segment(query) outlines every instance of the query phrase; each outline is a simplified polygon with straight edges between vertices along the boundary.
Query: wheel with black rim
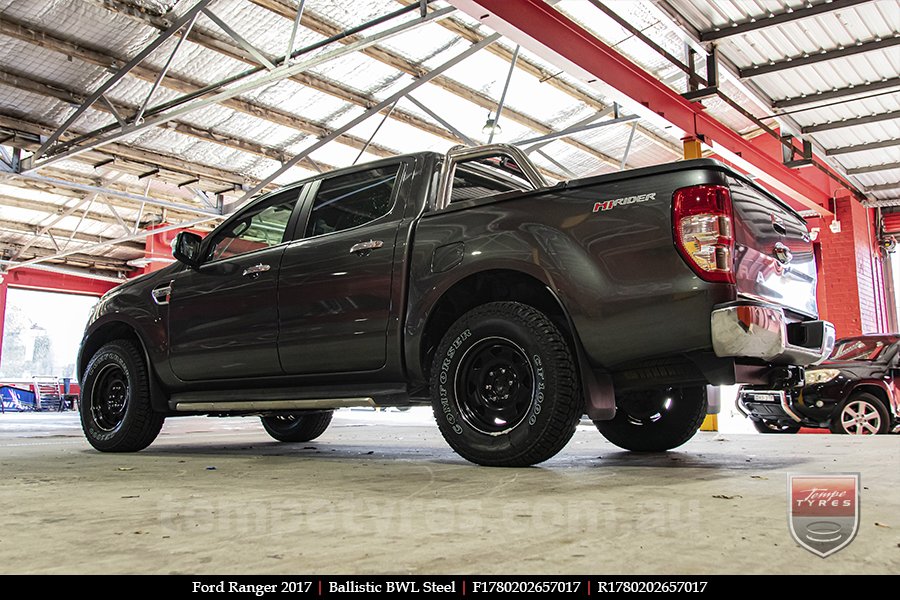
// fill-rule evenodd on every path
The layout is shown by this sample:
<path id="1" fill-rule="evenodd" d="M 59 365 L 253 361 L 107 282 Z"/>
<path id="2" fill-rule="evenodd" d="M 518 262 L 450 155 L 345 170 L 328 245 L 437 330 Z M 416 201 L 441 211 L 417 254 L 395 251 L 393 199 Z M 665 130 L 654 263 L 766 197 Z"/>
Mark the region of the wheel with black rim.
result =
<path id="1" fill-rule="evenodd" d="M 753 425 L 759 433 L 768 434 L 792 434 L 796 433 L 800 430 L 801 426 L 800 424 L 779 422 L 766 420 L 754 420 Z"/>
<path id="2" fill-rule="evenodd" d="M 90 444 L 98 450 L 108 452 L 131 452 L 140 450 L 151 444 L 157 436 L 166 417 L 153 410 L 151 403 L 148 371 L 143 354 L 135 344 L 128 340 L 116 340 L 101 347 L 92 357 L 85 372 L 80 405 L 80 416 L 83 430 Z"/>
<path id="3" fill-rule="evenodd" d="M 529 466 L 549 459 L 561 450 L 571 438 L 584 408 L 570 347 L 562 333 L 547 316 L 529 305 L 513 302 L 493 302 L 472 309 L 450 327 L 439 346 L 434 358 L 431 377 L 432 407 L 442 435 L 454 450 L 469 461 L 486 466 Z"/>
<path id="4" fill-rule="evenodd" d="M 838 434 L 861 435 L 871 435 L 888 433 L 890 429 L 890 420 L 887 409 L 881 399 L 871 394 L 863 392 L 853 395 L 839 405 L 832 417 L 830 427 L 832 433 Z"/>
<path id="5" fill-rule="evenodd" d="M 594 421 L 595 426 L 606 439 L 619 447 L 636 452 L 661 452 L 677 447 L 685 443 L 699 430 L 707 411 L 705 387 L 698 386 L 681 388 L 666 388 L 629 393 L 616 398 L 616 415 L 612 420 Z"/>
<path id="6" fill-rule="evenodd" d="M 333 411 L 318 411 L 320 412 L 296 413 L 290 413 L 261 417 L 262 424 L 267 433 L 276 440 L 284 442 L 307 442 L 315 439 L 322 435 L 332 421 Z"/>

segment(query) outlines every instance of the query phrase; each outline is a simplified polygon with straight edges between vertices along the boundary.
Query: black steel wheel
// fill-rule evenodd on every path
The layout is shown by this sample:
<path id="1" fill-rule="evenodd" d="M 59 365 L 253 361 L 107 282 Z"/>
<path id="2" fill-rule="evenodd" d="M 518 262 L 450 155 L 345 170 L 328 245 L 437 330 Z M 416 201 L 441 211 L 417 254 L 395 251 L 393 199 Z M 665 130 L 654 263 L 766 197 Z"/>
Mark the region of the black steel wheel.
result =
<path id="1" fill-rule="evenodd" d="M 126 340 L 116 340 L 101 347 L 92 357 L 85 372 L 80 405 L 80 415 L 83 430 L 90 444 L 98 450 L 109 452 L 131 452 L 141 450 L 153 442 L 162 427 L 165 417 L 154 411 L 150 401 L 149 375 L 143 354 L 133 341 Z"/>
<path id="2" fill-rule="evenodd" d="M 564 336 L 549 318 L 534 308 L 517 302 L 493 302 L 472 309 L 451 326 L 438 347 L 432 366 L 431 383 L 432 405 L 441 433 L 452 448 L 467 460 L 486 466 L 528 466 L 547 460 L 560 451 L 571 438 L 584 408 L 571 350 Z"/>
<path id="3" fill-rule="evenodd" d="M 527 416 L 535 394 L 535 380 L 533 368 L 523 349 L 510 340 L 500 337 L 489 337 L 470 347 L 462 358 L 457 373 L 457 400 L 461 416 L 468 425 L 484 434 L 495 435 L 509 431 L 519 424 Z"/>
<path id="4" fill-rule="evenodd" d="M 122 367 L 114 363 L 110 363 L 103 366 L 97 376 L 97 380 L 92 389 L 92 394 L 90 406 L 93 421 L 99 429 L 109 432 L 114 431 L 121 426 L 125 416 L 128 401 L 131 391 L 127 375 Z"/>
<path id="5" fill-rule="evenodd" d="M 306 442 L 318 438 L 328 427 L 332 419 L 333 411 L 320 411 L 304 413 L 290 413 L 261 417 L 262 424 L 267 433 L 276 440 L 284 442 Z"/>
<path id="6" fill-rule="evenodd" d="M 594 421 L 596 427 L 607 440 L 622 448 L 637 452 L 661 452 L 680 446 L 689 440 L 699 429 L 706 414 L 707 406 L 705 387 L 698 386 L 682 388 L 663 388 L 630 393 L 617 398 L 616 416 L 611 420 Z"/>

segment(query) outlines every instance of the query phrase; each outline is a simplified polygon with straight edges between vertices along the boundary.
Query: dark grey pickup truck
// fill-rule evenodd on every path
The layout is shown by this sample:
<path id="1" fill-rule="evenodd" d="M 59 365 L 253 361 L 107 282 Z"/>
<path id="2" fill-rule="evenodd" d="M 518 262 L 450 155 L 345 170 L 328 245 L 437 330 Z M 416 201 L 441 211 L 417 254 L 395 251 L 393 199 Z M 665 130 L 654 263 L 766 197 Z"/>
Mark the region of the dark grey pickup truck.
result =
<path id="1" fill-rule="evenodd" d="M 403 156 L 332 172 L 287 187 L 249 202 L 204 238 L 181 232 L 175 243 L 176 264 L 115 288 L 100 300 L 88 324 L 78 360 L 84 430 L 92 446 L 103 451 L 138 451 L 154 441 L 166 417 L 179 415 L 260 416 L 265 429 L 277 440 L 302 443 L 323 434 L 336 407 L 431 405 L 443 436 L 462 457 L 482 465 L 521 466 L 546 461 L 566 445 L 584 413 L 613 444 L 635 451 L 661 451 L 683 444 L 697 431 L 706 412 L 716 410 L 715 386 L 740 383 L 782 386 L 803 377 L 802 367 L 827 358 L 835 339 L 832 325 L 817 319 L 815 262 L 806 224 L 796 212 L 742 176 L 713 160 L 688 161 L 549 185 L 525 155 L 513 146 L 495 145 Z"/>

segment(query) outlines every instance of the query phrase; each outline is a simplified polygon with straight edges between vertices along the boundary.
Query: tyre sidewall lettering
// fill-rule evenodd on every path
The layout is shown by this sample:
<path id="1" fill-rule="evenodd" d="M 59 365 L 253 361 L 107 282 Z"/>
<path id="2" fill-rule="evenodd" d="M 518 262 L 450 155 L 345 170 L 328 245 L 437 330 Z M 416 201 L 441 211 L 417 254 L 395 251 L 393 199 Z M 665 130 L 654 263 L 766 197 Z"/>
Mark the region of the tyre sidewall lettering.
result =
<path id="1" fill-rule="evenodd" d="M 82 404 L 81 418 L 88 434 L 94 439 L 101 442 L 109 441 L 116 436 L 125 424 L 129 417 L 133 391 L 133 378 L 132 371 L 127 361 L 119 353 L 108 351 L 94 357 L 91 361 L 85 375 L 85 380 L 88 384 L 82 396 L 88 400 Z M 114 364 L 122 369 L 129 383 L 126 403 L 125 414 L 120 424 L 112 431 L 105 431 L 96 426 L 93 418 L 94 388 L 96 381 L 95 377 L 98 371 L 109 364 Z"/>
<path id="2" fill-rule="evenodd" d="M 454 363 L 453 359 L 464 343 L 472 337 L 472 333 L 470 329 L 466 327 L 453 341 L 442 359 L 439 378 L 439 390 L 440 402 L 443 416 L 445 420 L 455 434 L 459 435 L 463 435 L 463 428 L 460 423 L 454 406 L 454 402 L 450 400 L 450 391 L 447 384 L 453 379 L 450 374 L 450 370 Z M 455 384 L 452 389 L 455 396 Z"/>
<path id="3" fill-rule="evenodd" d="M 533 365 L 533 371 L 535 375 L 535 397 L 534 397 L 530 415 L 528 418 L 528 424 L 534 426 L 537 422 L 538 417 L 541 412 L 546 387 L 544 367 L 540 355 L 534 353 L 531 358 Z"/>

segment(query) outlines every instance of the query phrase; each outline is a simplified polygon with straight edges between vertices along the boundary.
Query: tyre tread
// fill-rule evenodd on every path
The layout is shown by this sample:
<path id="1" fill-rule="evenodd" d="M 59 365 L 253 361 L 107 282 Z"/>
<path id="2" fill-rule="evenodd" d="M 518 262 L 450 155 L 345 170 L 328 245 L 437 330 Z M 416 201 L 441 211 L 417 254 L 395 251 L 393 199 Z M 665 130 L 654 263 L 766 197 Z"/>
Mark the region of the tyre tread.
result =
<path id="1" fill-rule="evenodd" d="M 333 415 L 333 411 L 324 411 L 322 412 L 303 415 L 295 415 L 299 418 L 299 422 L 296 427 L 287 432 L 278 430 L 270 426 L 266 417 L 261 417 L 261 421 L 266 432 L 273 438 L 282 442 L 306 442 L 314 440 L 324 433 L 331 423 Z"/>
<path id="2" fill-rule="evenodd" d="M 458 330 L 461 324 L 481 319 L 498 318 L 504 319 L 515 318 L 540 339 L 542 347 L 546 348 L 546 358 L 554 362 L 557 376 L 556 387 L 552 393 L 561 400 L 536 441 L 524 449 L 512 452 L 476 453 L 456 443 L 445 419 L 441 418 L 435 406 L 435 416 L 442 434 L 454 450 L 468 460 L 487 466 L 517 467 L 530 466 L 547 460 L 555 455 L 569 442 L 584 411 L 584 407 L 579 394 L 580 385 L 569 345 L 557 327 L 541 312 L 529 305 L 517 302 L 508 301 L 487 303 L 472 309 L 451 326 L 438 348 L 435 356 L 442 356 L 453 341 L 452 333 Z M 436 360 L 432 366 L 432 381 L 436 381 L 439 375 L 440 362 Z"/>
<path id="3" fill-rule="evenodd" d="M 128 339 L 117 339 L 104 344 L 94 355 L 86 371 L 89 373 L 94 362 L 105 353 L 118 353 L 129 358 L 134 368 L 133 381 L 129 381 L 131 392 L 130 405 L 125 418 L 127 427 L 122 436 L 118 436 L 113 440 L 100 442 L 91 438 L 85 426 L 86 437 L 93 447 L 104 452 L 137 452 L 149 446 L 157 437 L 165 420 L 165 416 L 155 411 L 152 407 L 150 400 L 149 374 L 143 353 Z M 88 407 L 82 402 L 82 411 Z M 82 422 L 88 417 L 82 414 Z"/>
<path id="4" fill-rule="evenodd" d="M 636 426 L 630 426 L 617 412 L 617 417 L 609 421 L 594 421 L 595 426 L 608 441 L 622 448 L 635 452 L 663 452 L 681 446 L 692 438 L 699 429 L 706 415 L 707 407 L 706 400 L 692 404 L 689 411 L 684 417 L 682 421 L 675 421 L 665 428 L 655 427 L 648 427 L 641 431 L 642 427 Z"/>

